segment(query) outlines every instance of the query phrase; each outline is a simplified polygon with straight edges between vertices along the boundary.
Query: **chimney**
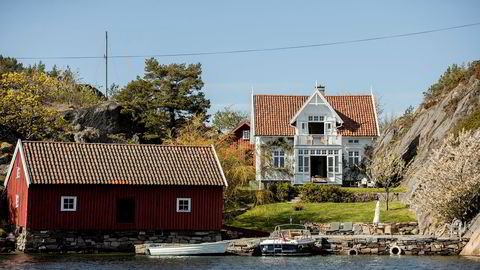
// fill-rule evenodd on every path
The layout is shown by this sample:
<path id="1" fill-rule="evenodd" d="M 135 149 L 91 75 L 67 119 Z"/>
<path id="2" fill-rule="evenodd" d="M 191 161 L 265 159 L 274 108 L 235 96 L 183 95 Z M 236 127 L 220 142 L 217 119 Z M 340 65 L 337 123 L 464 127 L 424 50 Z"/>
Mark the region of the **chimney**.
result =
<path id="1" fill-rule="evenodd" d="M 317 83 L 316 88 L 322 95 L 323 96 L 325 96 L 325 86 L 321 85 L 318 85 Z"/>

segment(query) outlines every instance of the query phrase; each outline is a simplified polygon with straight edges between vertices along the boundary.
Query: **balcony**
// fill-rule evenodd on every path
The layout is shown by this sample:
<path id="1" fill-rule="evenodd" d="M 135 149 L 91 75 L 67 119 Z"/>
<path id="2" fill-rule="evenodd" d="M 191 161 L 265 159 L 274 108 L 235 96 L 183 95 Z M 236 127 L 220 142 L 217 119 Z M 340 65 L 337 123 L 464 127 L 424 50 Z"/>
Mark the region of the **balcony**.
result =
<path id="1" fill-rule="evenodd" d="M 304 146 L 314 146 L 335 145 L 341 145 L 342 139 L 341 135 L 332 135 L 314 134 L 311 134 L 307 135 L 298 135 L 294 137 L 294 144 L 295 146 L 299 145 Z"/>

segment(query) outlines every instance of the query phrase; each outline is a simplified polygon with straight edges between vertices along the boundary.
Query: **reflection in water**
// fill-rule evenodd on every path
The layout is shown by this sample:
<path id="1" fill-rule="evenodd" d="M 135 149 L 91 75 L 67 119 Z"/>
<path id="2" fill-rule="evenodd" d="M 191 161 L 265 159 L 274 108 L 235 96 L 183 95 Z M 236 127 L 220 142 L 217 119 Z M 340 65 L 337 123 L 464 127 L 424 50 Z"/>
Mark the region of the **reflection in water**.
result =
<path id="1" fill-rule="evenodd" d="M 60 269 L 77 270 L 124 269 L 226 269 L 231 270 L 242 269 L 289 269 L 296 270 L 319 269 L 345 270 L 354 269 L 460 269 L 464 270 L 475 269 L 480 269 L 480 258 L 412 256 L 325 256 L 303 257 L 242 257 L 238 256 L 198 257 L 155 257 L 120 255 L 41 255 L 31 255 L 22 254 L 16 255 L 0 256 L 0 268 L 5 269 Z"/>

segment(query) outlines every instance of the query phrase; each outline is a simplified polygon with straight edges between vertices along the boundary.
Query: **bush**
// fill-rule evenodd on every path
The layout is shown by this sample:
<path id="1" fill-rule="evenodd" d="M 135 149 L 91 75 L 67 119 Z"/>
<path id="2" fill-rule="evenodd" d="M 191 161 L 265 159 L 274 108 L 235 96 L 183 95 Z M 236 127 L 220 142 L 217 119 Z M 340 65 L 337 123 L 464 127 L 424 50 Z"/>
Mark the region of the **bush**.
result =
<path id="1" fill-rule="evenodd" d="M 356 193 L 343 189 L 337 186 L 325 185 L 320 185 L 312 183 L 309 183 L 304 185 L 301 189 L 300 194 L 302 201 L 307 202 L 313 203 L 328 202 L 367 202 L 376 200 L 378 197 L 377 193 L 370 192 Z"/>
<path id="2" fill-rule="evenodd" d="M 269 190 L 258 190 L 260 191 L 256 191 L 256 205 L 261 205 L 268 204 L 276 202 L 275 201 L 273 193 Z"/>
<path id="3" fill-rule="evenodd" d="M 298 189 L 296 188 L 292 185 L 290 183 L 284 182 L 285 183 L 281 183 L 270 185 L 269 190 L 273 193 L 274 197 L 277 202 L 284 202 L 288 200 L 290 198 L 292 198 L 298 195 Z"/>
<path id="4" fill-rule="evenodd" d="M 307 202 L 317 202 L 315 203 L 324 202 L 342 202 L 351 201 L 353 197 L 353 193 L 348 191 L 344 190 L 337 186 L 323 185 L 319 185 L 312 183 L 306 183 L 301 190 L 301 197 L 302 201 Z"/>
<path id="5" fill-rule="evenodd" d="M 297 203 L 294 205 L 293 206 L 294 211 L 302 211 L 304 209 L 304 205 L 301 203 Z"/>

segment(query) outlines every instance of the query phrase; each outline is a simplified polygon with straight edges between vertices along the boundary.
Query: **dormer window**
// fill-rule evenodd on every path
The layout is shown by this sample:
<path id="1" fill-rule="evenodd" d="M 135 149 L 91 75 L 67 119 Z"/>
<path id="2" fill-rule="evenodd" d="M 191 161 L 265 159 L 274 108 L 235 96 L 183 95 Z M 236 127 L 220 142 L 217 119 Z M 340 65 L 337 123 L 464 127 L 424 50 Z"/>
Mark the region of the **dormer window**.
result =
<path id="1" fill-rule="evenodd" d="M 243 134 L 242 138 L 245 140 L 248 140 L 250 137 L 250 130 L 245 130 L 244 129 Z"/>
<path id="2" fill-rule="evenodd" d="M 317 115 L 313 116 L 308 116 L 308 121 L 311 122 L 323 122 L 324 120 L 324 116 L 320 116 Z"/>

